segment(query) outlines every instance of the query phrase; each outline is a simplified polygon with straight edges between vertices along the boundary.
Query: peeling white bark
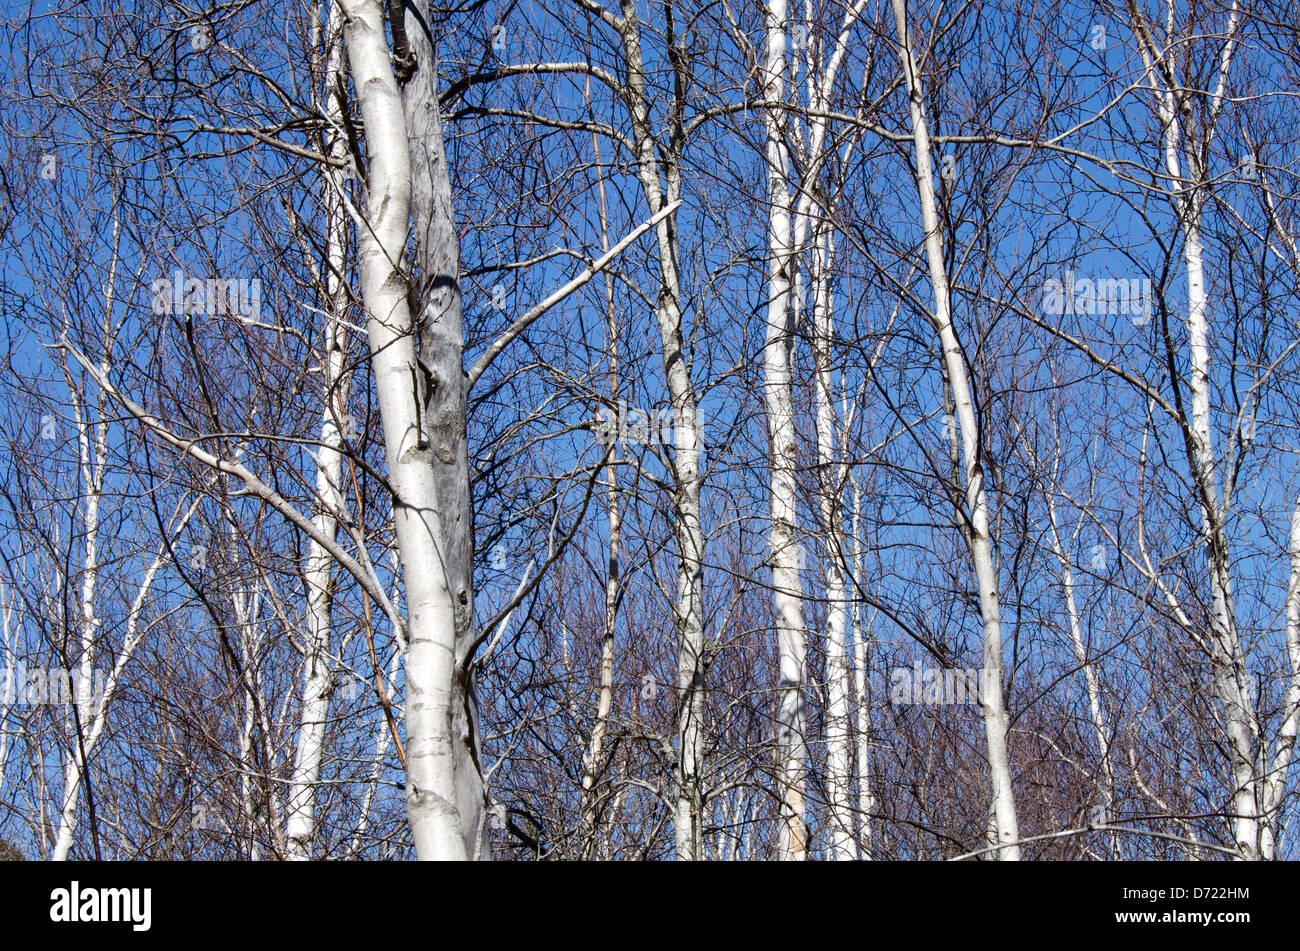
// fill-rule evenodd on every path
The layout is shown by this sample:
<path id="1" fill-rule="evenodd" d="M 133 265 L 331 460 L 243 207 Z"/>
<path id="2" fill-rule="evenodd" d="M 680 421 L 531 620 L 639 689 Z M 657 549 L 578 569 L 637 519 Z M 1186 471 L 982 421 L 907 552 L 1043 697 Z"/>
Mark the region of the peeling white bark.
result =
<path id="1" fill-rule="evenodd" d="M 411 310 L 405 257 L 412 203 L 412 168 L 403 98 L 394 73 L 379 0 L 341 0 L 346 20 L 347 54 L 365 129 L 369 168 L 366 226 L 357 229 L 368 338 L 382 427 L 407 614 L 406 705 L 407 807 L 416 854 L 425 861 L 473 858 L 485 830 L 457 807 L 457 631 L 468 629 L 472 616 L 472 593 L 467 586 L 468 567 L 461 552 L 448 550 L 447 537 L 467 527 L 452 524 L 460 513 L 444 509 L 434 465 L 457 466 L 457 439 L 463 439 L 464 382 L 459 364 L 462 342 L 450 332 L 459 330 L 459 296 L 453 271 L 449 298 L 419 317 L 427 328 L 441 321 L 439 344 L 454 348 L 455 374 L 438 376 L 419 356 L 420 333 Z M 454 420 L 421 418 L 432 400 L 446 397 L 463 408 L 458 431 Z M 436 99 L 420 104 L 441 151 Z M 467 804 L 481 818 L 481 802 Z M 420 66 L 432 72 L 432 62 Z"/>

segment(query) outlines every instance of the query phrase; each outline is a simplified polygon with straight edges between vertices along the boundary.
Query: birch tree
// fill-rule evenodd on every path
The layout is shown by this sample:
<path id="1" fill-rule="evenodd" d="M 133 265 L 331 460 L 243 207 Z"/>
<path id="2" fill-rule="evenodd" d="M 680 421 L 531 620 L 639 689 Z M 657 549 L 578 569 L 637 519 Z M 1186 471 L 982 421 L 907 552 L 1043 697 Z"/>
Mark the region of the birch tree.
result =
<path id="1" fill-rule="evenodd" d="M 1003 697 L 1003 654 L 997 566 L 989 527 L 988 502 L 981 452 L 981 435 L 964 353 L 951 312 L 951 293 L 945 266 L 934 185 L 934 170 L 921 81 L 913 51 L 907 11 L 904 0 L 891 0 L 905 91 L 909 101 L 915 177 L 929 278 L 934 296 L 933 326 L 940 346 L 942 370 L 956 422 L 948 427 L 954 455 L 960 450 L 965 499 L 955 499 L 961 528 L 975 571 L 984 635 L 984 667 L 981 693 L 987 742 L 992 800 L 990 811 L 991 844 L 998 846 L 997 856 L 1005 861 L 1020 859 L 1018 822 L 1007 738 L 1007 715 Z"/>
<path id="2" fill-rule="evenodd" d="M 320 427 L 320 445 L 316 459 L 316 512 L 313 519 L 318 534 L 336 541 L 340 513 L 344 512 L 343 481 L 343 452 L 346 437 L 359 435 L 347 408 L 350 388 L 346 365 L 348 334 L 343 322 L 347 305 L 346 264 L 347 241 L 344 176 L 339 168 L 346 161 L 346 141 L 343 126 L 344 105 L 341 99 L 343 68 L 343 32 L 340 6 L 330 3 L 328 18 L 318 44 L 323 50 L 326 129 L 324 154 L 335 164 L 322 169 L 321 184 L 327 216 L 326 246 L 321 271 L 325 323 L 321 351 L 323 406 Z M 319 780 L 324 739 L 334 678 L 332 608 L 335 569 L 330 554 L 320 543 L 309 539 L 305 578 L 308 608 L 302 708 L 285 824 L 286 845 L 291 859 L 311 859 L 315 824 L 315 786 Z"/>

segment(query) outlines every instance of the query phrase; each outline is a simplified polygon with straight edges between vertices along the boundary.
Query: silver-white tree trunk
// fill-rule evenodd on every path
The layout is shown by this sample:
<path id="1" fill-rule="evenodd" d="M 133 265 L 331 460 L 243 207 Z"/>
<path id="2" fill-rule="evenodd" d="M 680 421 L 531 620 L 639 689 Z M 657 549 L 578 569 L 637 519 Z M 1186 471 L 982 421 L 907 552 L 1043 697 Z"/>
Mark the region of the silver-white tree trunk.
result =
<path id="1" fill-rule="evenodd" d="M 307 598 L 307 624 L 303 673 L 303 696 L 293 770 L 289 785 L 285 833 L 287 856 L 294 860 L 311 859 L 315 830 L 316 786 L 319 780 L 334 672 L 331 656 L 334 561 L 322 544 L 309 538 L 304 578 Z M 343 435 L 340 424 L 350 418 L 347 413 L 349 381 L 345 373 L 346 332 L 341 321 L 347 304 L 345 283 L 346 219 L 343 198 L 344 179 L 341 169 L 330 167 L 322 172 L 323 205 L 326 210 L 326 258 L 322 275 L 327 311 L 321 367 L 324 402 L 316 460 L 316 509 L 313 519 L 320 535 L 332 540 L 338 537 L 338 514 L 345 510 L 342 491 Z M 325 114 L 328 122 L 326 154 L 335 161 L 345 160 L 347 147 L 343 134 L 343 105 L 337 93 L 342 69 L 343 48 L 341 12 L 337 4 L 331 4 L 325 32 Z"/>
<path id="2" fill-rule="evenodd" d="M 678 231 L 675 213 L 656 225 L 656 249 L 660 280 L 656 311 L 665 375 L 674 416 L 673 426 L 676 468 L 673 487 L 678 555 L 676 625 L 678 637 L 677 702 L 677 757 L 674 772 L 675 799 L 674 804 L 675 857 L 683 861 L 703 858 L 704 796 L 702 766 L 705 732 L 705 644 L 703 610 L 703 576 L 704 538 L 700 508 L 703 478 L 698 425 L 698 405 L 684 343 Z M 649 109 L 636 0 L 622 0 L 619 27 L 627 72 L 625 97 L 630 110 L 638 179 L 651 214 L 680 199 L 680 178 L 675 162 L 665 163 L 666 183 L 662 180 Z"/>
<path id="3" fill-rule="evenodd" d="M 599 664 L 599 681 L 596 719 L 583 762 L 580 850 L 583 858 L 588 860 L 597 854 L 598 842 L 597 816 L 600 790 L 597 781 L 613 699 L 615 633 L 619 597 L 622 517 L 616 441 L 606 471 L 606 492 L 608 532 L 604 627 Z M 617 403 L 620 398 L 619 355 L 619 330 L 612 277 L 607 270 L 604 275 L 607 336 L 611 402 Z M 604 178 L 599 182 L 602 250 L 608 252 L 610 248 L 606 212 Z M 593 132 L 593 145 L 598 166 L 600 162 L 599 141 Z"/>
<path id="4" fill-rule="evenodd" d="M 1178 86 L 1167 63 L 1156 64 L 1164 57 L 1134 1 L 1128 0 L 1129 19 L 1140 42 L 1146 76 L 1156 94 L 1157 108 L 1163 129 L 1162 147 L 1165 171 L 1174 186 L 1173 204 L 1183 236 L 1183 258 L 1188 290 L 1186 326 L 1190 367 L 1191 417 L 1185 427 L 1193 479 L 1202 521 L 1202 541 L 1210 580 L 1212 618 L 1210 636 L 1205 645 L 1210 656 L 1212 684 L 1223 713 L 1233 787 L 1232 806 L 1234 837 L 1240 859 L 1257 859 L 1261 854 L 1260 814 L 1262 748 L 1257 747 L 1258 721 L 1233 606 L 1229 544 L 1224 519 L 1226 500 L 1214 450 L 1209 371 L 1209 330 L 1202 231 L 1204 192 L 1208 179 L 1206 164 L 1233 59 L 1240 15 L 1234 0 L 1219 60 L 1216 82 L 1201 122 L 1193 126 L 1194 116 L 1179 106 L 1191 92 Z"/>
<path id="5" fill-rule="evenodd" d="M 850 534 L 852 577 L 855 587 L 850 619 L 853 654 L 855 701 L 857 709 L 856 730 L 856 780 L 858 792 L 859 852 L 861 857 L 869 860 L 875 857 L 872 816 L 875 810 L 871 761 L 872 730 L 870 676 L 871 652 L 871 622 L 861 623 L 857 588 L 862 582 L 862 557 L 860 537 L 861 523 L 861 489 L 855 477 L 852 482 L 852 517 Z"/>
<path id="6" fill-rule="evenodd" d="M 797 537 L 796 452 L 791 368 L 793 289 L 793 268 L 797 265 L 792 228 L 788 154 L 785 145 L 787 126 L 785 111 L 773 104 L 766 109 L 766 150 L 769 202 L 769 262 L 763 388 L 769 439 L 769 542 L 772 571 L 773 610 L 778 659 L 776 738 L 779 819 L 777 853 L 782 860 L 804 860 L 807 856 L 807 829 L 804 798 L 807 755 L 805 729 L 806 636 L 802 615 L 801 551 Z M 766 103 L 781 103 L 785 93 L 787 10 L 786 0 L 768 0 L 766 15 L 762 85 Z"/>
<path id="7" fill-rule="evenodd" d="M 1102 708 L 1100 680 L 1084 639 L 1082 621 L 1075 595 L 1075 580 L 1068 549 L 1061 537 L 1055 502 L 1050 496 L 1047 503 L 1049 522 L 1049 542 L 1061 568 L 1062 585 L 1071 647 L 1083 675 L 1088 699 L 1090 717 L 1097 745 L 1101 768 L 1101 780 L 1099 784 L 1105 822 L 1109 823 L 1113 817 L 1116 787 L 1109 736 Z M 1116 860 L 1121 859 L 1117 833 L 1110 833 L 1109 846 L 1111 857 Z"/>
<path id="8" fill-rule="evenodd" d="M 992 795 L 991 807 L 998 857 L 1006 861 L 1020 859 L 1018 821 L 1007 742 L 1007 717 L 1003 696 L 1000 603 L 997 573 L 989 527 L 988 503 L 980 457 L 981 439 L 963 355 L 951 315 L 951 296 L 944 261 L 933 179 L 933 163 L 922 89 L 913 54 L 905 0 L 891 0 L 906 92 L 909 98 L 918 195 L 920 204 L 929 274 L 935 298 L 934 322 L 941 346 L 943 372 L 952 393 L 961 452 L 965 492 L 963 531 L 975 572 L 984 637 L 982 698 Z"/>
<path id="9" fill-rule="evenodd" d="M 814 248 L 809 270 L 814 306 L 815 405 L 818 476 L 817 490 L 825 573 L 826 610 L 825 635 L 826 667 L 826 699 L 825 724 L 827 755 L 826 777 L 830 851 L 835 860 L 850 860 L 857 857 L 850 797 L 851 741 L 850 702 L 852 669 L 846 643 L 848 604 L 846 597 L 847 558 L 841 508 L 845 469 L 837 464 L 835 447 L 836 411 L 832 370 L 833 303 L 830 281 L 830 268 L 833 252 L 833 237 L 827 222 L 820 219 L 814 230 Z"/>
<path id="10" fill-rule="evenodd" d="M 1291 515 L 1289 541 L 1290 574 L 1285 606 L 1287 656 L 1291 674 L 1285 695 L 1283 711 L 1284 719 L 1279 733 L 1278 744 L 1264 790 L 1260 837 L 1262 858 L 1268 860 L 1275 859 L 1276 841 L 1275 829 L 1280 820 L 1280 810 L 1300 726 L 1300 499 L 1298 499 Z"/>
<path id="11" fill-rule="evenodd" d="M 1221 516 L 1220 485 L 1213 445 L 1210 403 L 1208 326 L 1199 202 L 1193 199 L 1183 203 L 1184 254 L 1189 292 L 1187 327 L 1192 371 L 1190 381 L 1192 409 L 1190 429 L 1194 475 L 1198 487 L 1213 606 L 1213 627 L 1211 634 L 1213 682 L 1225 714 L 1229 756 L 1234 785 L 1233 805 L 1235 841 L 1242 858 L 1259 857 L 1258 798 L 1255 745 L 1258 729 L 1232 603 L 1228 542 Z"/>
<path id="12" fill-rule="evenodd" d="M 406 703 L 407 809 L 417 856 L 427 860 L 475 858 L 487 852 L 480 780 L 474 759 L 472 711 L 462 684 L 458 652 L 473 621 L 473 601 L 470 574 L 468 491 L 458 267 L 432 55 L 426 50 L 413 79 L 423 90 L 403 93 L 396 80 L 379 0 L 342 0 L 346 21 L 347 54 L 364 125 L 369 163 L 367 221 L 357 229 L 367 330 L 382 425 L 407 620 Z M 409 218 L 416 221 L 421 286 L 413 296 L 405 262 Z M 404 99 L 420 135 L 417 151 L 410 147 Z M 426 205 L 413 204 L 413 150 L 417 155 L 419 200 Z M 412 296 L 423 310 L 412 314 Z M 419 26 L 409 34 L 423 36 Z"/>

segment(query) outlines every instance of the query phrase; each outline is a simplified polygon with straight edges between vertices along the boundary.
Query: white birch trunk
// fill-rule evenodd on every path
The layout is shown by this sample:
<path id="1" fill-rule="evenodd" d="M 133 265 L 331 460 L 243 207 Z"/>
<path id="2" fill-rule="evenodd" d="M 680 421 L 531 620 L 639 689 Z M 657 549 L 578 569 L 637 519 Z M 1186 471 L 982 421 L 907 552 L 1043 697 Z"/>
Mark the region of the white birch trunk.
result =
<path id="1" fill-rule="evenodd" d="M 0 724 L 6 724 L 12 703 L 16 698 L 14 681 L 17 655 L 15 648 L 15 638 L 12 626 L 14 605 L 13 594 L 1 578 L 0 580 L 0 633 L 3 637 L 3 644 L 0 644 L 0 669 L 3 673 L 3 677 L 0 681 Z M 5 773 L 10 749 L 10 729 L 0 727 L 0 791 L 3 790 Z"/>
<path id="2" fill-rule="evenodd" d="M 332 557 L 318 541 L 309 538 L 304 580 L 307 598 L 307 625 L 303 674 L 303 696 L 293 770 L 289 786 L 285 833 L 287 856 L 293 860 L 311 859 L 315 832 L 315 787 L 319 780 L 334 672 L 331 657 L 334 568 Z M 338 514 L 345 510 L 342 490 L 343 436 L 339 424 L 347 418 L 349 383 L 345 376 L 346 333 L 341 322 L 346 305 L 346 289 L 343 276 L 346 265 L 346 220 L 342 197 L 343 175 L 337 168 L 328 168 L 322 175 L 327 222 L 325 266 L 321 275 L 325 290 L 327 314 L 321 368 L 325 406 L 321 417 L 319 447 L 316 453 L 316 510 L 313 521 L 321 535 L 334 541 L 338 535 Z M 343 105 L 335 91 L 342 68 L 342 26 L 339 6 L 332 3 L 325 33 L 327 63 L 325 74 L 328 156 L 336 161 L 346 158 L 346 144 L 341 135 Z"/>
<path id="3" fill-rule="evenodd" d="M 583 859 L 592 859 L 597 847 L 596 813 L 598 793 L 596 779 L 612 706 L 614 659 L 614 630 L 618 600 L 621 517 L 619 506 L 617 473 L 612 465 L 607 470 L 607 509 L 609 522 L 608 569 L 606 581 L 604 630 L 601 647 L 596 719 L 583 760 L 581 827 L 580 847 Z"/>
<path id="4" fill-rule="evenodd" d="M 1291 673 L 1287 687 L 1283 709 L 1284 717 L 1279 735 L 1277 749 L 1264 787 L 1260 834 L 1261 858 L 1272 861 L 1275 857 L 1276 837 L 1275 829 L 1281 817 L 1280 811 L 1300 725 L 1300 499 L 1291 514 L 1289 542 L 1290 575 L 1285 605 L 1285 631 L 1287 655 Z"/>
<path id="5" fill-rule="evenodd" d="M 1254 739 L 1258 734 L 1232 603 L 1228 542 L 1222 524 L 1221 485 L 1214 451 L 1210 403 L 1208 315 L 1201 230 L 1201 200 L 1195 194 L 1177 201 L 1184 235 L 1184 262 L 1187 270 L 1188 296 L 1187 330 L 1190 361 L 1191 417 L 1189 431 L 1193 472 L 1199 499 L 1203 536 L 1210 577 L 1214 624 L 1211 633 L 1213 683 L 1225 714 L 1233 792 L 1234 835 L 1241 858 L 1258 858 L 1259 847 L 1255 747 Z M 1169 124 L 1166 135 L 1166 154 L 1171 173 L 1177 174 L 1175 124 Z M 1189 172 L 1194 179 L 1198 164 L 1189 151 Z"/>
<path id="6" fill-rule="evenodd" d="M 827 753 L 826 778 L 830 852 L 835 860 L 850 860 L 857 857 L 850 800 L 851 729 L 850 722 L 851 665 L 846 645 L 848 604 L 846 598 L 846 548 L 841 516 L 840 496 L 844 472 L 835 459 L 836 414 L 831 363 L 833 301 L 830 287 L 829 272 L 833 248 L 833 237 L 825 220 L 819 220 L 814 232 L 814 250 L 809 272 L 814 301 L 815 406 L 819 480 L 817 488 L 823 547 L 827 609 L 825 637 L 826 663 L 826 699 L 825 722 Z"/>
<path id="7" fill-rule="evenodd" d="M 1003 698 L 1000 605 L 997 572 L 989 529 L 988 504 L 979 452 L 981 440 L 961 346 L 952 320 L 950 292 L 944 262 L 933 179 L 933 167 L 929 135 L 923 105 L 923 94 L 912 51 L 905 0 L 891 0 L 906 91 L 909 97 L 918 195 L 922 215 L 929 274 L 935 297 L 934 321 L 941 345 L 944 374 L 951 389 L 960 440 L 965 494 L 962 528 L 975 571 L 984 636 L 984 672 L 981 695 L 987 741 L 992 797 L 991 808 L 999 859 L 1020 860 L 1018 823 L 1007 742 L 1007 716 Z"/>
<path id="8" fill-rule="evenodd" d="M 95 727 L 83 718 L 92 717 L 93 662 L 97 628 L 100 624 L 95 600 L 100 568 L 98 549 L 99 517 L 107 450 L 108 428 L 103 420 L 104 396 L 100 390 L 95 405 L 94 420 L 65 363 L 64 376 L 72 395 L 77 434 L 78 466 L 84 494 L 83 522 L 83 558 L 77 657 L 78 683 L 69 718 L 69 734 L 74 738 L 64 770 L 64 784 L 58 833 L 51 857 L 56 861 L 66 860 L 72 847 L 81 787 L 88 769 L 88 759 L 93 742 L 87 734 Z M 106 289 L 108 312 L 112 312 L 112 277 Z M 108 363 L 105 357 L 100 363 L 101 372 L 108 373 Z M 106 353 L 111 342 L 106 331 L 104 343 Z M 116 236 L 119 223 L 114 212 L 114 232 Z"/>
<path id="9" fill-rule="evenodd" d="M 583 794 L 580 846 L 582 857 L 587 860 L 597 854 L 598 834 L 596 823 L 598 795 L 596 780 L 612 705 L 615 638 L 620 577 L 621 516 L 617 450 L 616 441 L 605 473 L 608 526 L 608 555 L 605 594 L 604 628 L 600 655 L 598 696 L 596 719 L 584 758 L 582 784 Z M 619 366 L 619 337 L 612 276 L 604 272 L 607 336 L 610 361 L 610 399 L 616 404 L 620 397 Z M 603 176 L 599 183 L 602 251 L 610 251 Z M 600 163 L 599 139 L 592 135 L 597 167 Z"/>
<path id="10" fill-rule="evenodd" d="M 802 584 L 797 534 L 796 453 L 791 372 L 794 246 L 784 112 L 771 106 L 766 111 L 766 148 L 769 200 L 769 263 L 763 388 L 769 439 L 769 539 L 778 663 L 776 734 L 779 819 L 777 854 L 781 860 L 804 860 L 808 851 L 805 797 L 806 746 L 805 725 L 806 637 L 802 615 Z M 766 103 L 781 103 L 785 94 L 787 7 L 785 0 L 772 0 L 767 4 L 762 84 Z"/>
<path id="11" fill-rule="evenodd" d="M 451 597 L 454 665 L 450 687 L 454 785 L 462 838 L 470 859 L 490 859 L 484 784 L 480 767 L 477 701 L 475 695 L 472 651 L 478 638 L 474 623 L 473 544 L 467 428 L 467 377 L 464 369 L 459 246 L 449 172 L 444 147 L 437 83 L 437 61 L 426 24 L 432 23 L 428 0 L 406 0 L 404 21 L 415 71 L 402 90 L 411 165 L 411 205 L 414 266 L 420 280 L 411 288 L 420 370 L 427 380 L 417 414 L 430 455 L 433 495 L 437 501 L 439 565 Z"/>
<path id="12" fill-rule="evenodd" d="M 1262 745 L 1255 743 L 1260 734 L 1232 602 L 1230 556 L 1223 516 L 1226 507 L 1214 450 L 1210 401 L 1208 317 L 1202 233 L 1202 213 L 1208 172 L 1205 168 L 1235 51 L 1240 14 L 1236 1 L 1231 5 L 1225 43 L 1221 46 L 1216 82 L 1201 126 L 1184 132 L 1180 124 L 1191 121 L 1191 109 L 1184 112 L 1180 105 L 1190 91 L 1179 87 L 1170 66 L 1133 0 L 1127 3 L 1131 26 L 1140 41 L 1146 79 L 1157 92 L 1157 108 L 1163 128 L 1164 167 L 1174 192 L 1173 203 L 1183 235 L 1183 256 L 1188 288 L 1187 330 L 1190 366 L 1191 420 L 1184 430 L 1202 522 L 1202 539 L 1209 573 L 1212 601 L 1212 628 L 1208 642 L 1214 691 L 1226 719 L 1227 750 L 1232 781 L 1232 823 L 1239 859 L 1255 859 L 1261 855 L 1260 817 Z M 1168 12 L 1172 28 L 1173 7 Z"/>
<path id="13" fill-rule="evenodd" d="M 1090 718 L 1099 752 L 1102 778 L 1099 784 L 1104 812 L 1104 822 L 1109 823 L 1113 817 L 1116 787 L 1110 741 L 1101 704 L 1100 682 L 1084 641 L 1082 623 L 1075 596 L 1075 580 L 1068 551 L 1061 538 L 1057 520 L 1055 503 L 1049 496 L 1048 507 L 1050 544 L 1061 568 L 1063 592 L 1071 647 L 1084 678 L 1089 707 Z M 1109 834 L 1109 848 L 1112 859 L 1122 860 L 1117 833 Z"/>
<path id="14" fill-rule="evenodd" d="M 701 772 L 705 732 L 705 663 L 703 607 L 703 574 L 704 540 L 700 509 L 702 482 L 697 400 L 689 370 L 682 326 L 682 298 L 678 265 L 680 255 L 675 212 L 655 225 L 660 282 L 656 311 L 665 376 L 674 415 L 675 470 L 673 487 L 678 555 L 676 625 L 678 637 L 678 712 L 676 728 L 678 743 L 674 780 L 674 815 L 675 857 L 680 860 L 697 860 L 703 857 L 704 794 Z M 635 0 L 622 0 L 619 27 L 627 70 L 626 89 L 636 153 L 636 173 L 652 215 L 680 199 L 680 182 L 675 163 L 665 163 L 667 188 L 662 181 L 648 104 L 639 25 Z"/>
<path id="15" fill-rule="evenodd" d="M 454 860 L 477 856 L 484 831 L 481 803 L 466 803 L 476 815 L 463 815 L 457 803 L 457 632 L 468 629 L 472 620 L 472 592 L 465 583 L 469 567 L 460 551 L 448 551 L 443 524 L 462 515 L 440 500 L 434 465 L 457 466 L 455 441 L 464 437 L 464 385 L 460 362 L 459 319 L 457 273 L 441 289 L 454 299 L 432 302 L 421 319 L 426 330 L 439 323 L 438 343 L 454 350 L 455 373 L 447 376 L 444 352 L 434 368 L 416 354 L 420 335 L 411 311 L 405 256 L 412 205 L 412 167 L 403 97 L 395 77 L 379 0 L 343 0 L 348 57 L 365 129 L 369 166 L 367 221 L 357 229 L 368 338 L 380 412 L 407 617 L 406 704 L 407 809 L 417 856 L 424 860 Z M 436 97 L 419 103 L 432 140 L 423 144 L 442 153 Z M 432 398 L 461 406 L 461 421 L 423 419 Z M 419 69 L 432 74 L 433 62 L 427 61 Z M 456 532 L 469 526 L 446 525 Z M 445 282 L 448 274 L 435 272 Z"/>
<path id="16" fill-rule="evenodd" d="M 853 580 L 855 593 L 850 618 L 854 659 L 854 681 L 857 710 L 856 735 L 856 780 L 858 793 L 859 835 L 859 857 L 869 860 L 875 858 L 872 816 L 875 810 L 871 764 L 872 731 L 870 677 L 871 651 L 871 623 L 860 624 L 859 598 L 855 596 L 862 577 L 862 561 L 860 535 L 861 511 L 861 495 L 858 483 L 855 478 L 852 482 L 852 519 L 850 536 Z"/>
<path id="17" fill-rule="evenodd" d="M 52 856 L 55 861 L 66 860 L 73 842 L 80 787 L 87 768 L 86 725 L 80 717 L 90 715 L 95 635 L 99 622 L 95 601 L 99 570 L 98 549 L 99 510 L 102 491 L 107 433 L 106 424 L 88 418 L 89 407 L 83 406 L 69 377 L 69 385 L 74 395 L 79 465 L 85 496 L 83 515 L 83 571 L 80 596 L 81 617 L 79 627 L 77 662 L 79 677 L 73 711 L 69 714 L 70 734 L 75 738 L 65 766 L 64 787 L 59 830 Z M 96 407 L 102 415 L 102 393 Z M 101 361 L 101 370 L 107 372 L 107 365 Z"/>
<path id="18" fill-rule="evenodd" d="M 1233 781 L 1234 836 L 1241 859 L 1259 858 L 1258 799 L 1255 740 L 1258 730 L 1233 608 L 1228 546 L 1220 508 L 1220 485 L 1213 445 L 1210 403 L 1208 328 L 1199 201 L 1194 198 L 1184 202 L 1184 250 L 1189 296 L 1187 327 L 1191 365 L 1192 414 L 1190 431 L 1194 473 L 1198 487 L 1213 606 L 1213 629 L 1211 633 L 1213 681 L 1225 714 L 1230 764 Z"/>

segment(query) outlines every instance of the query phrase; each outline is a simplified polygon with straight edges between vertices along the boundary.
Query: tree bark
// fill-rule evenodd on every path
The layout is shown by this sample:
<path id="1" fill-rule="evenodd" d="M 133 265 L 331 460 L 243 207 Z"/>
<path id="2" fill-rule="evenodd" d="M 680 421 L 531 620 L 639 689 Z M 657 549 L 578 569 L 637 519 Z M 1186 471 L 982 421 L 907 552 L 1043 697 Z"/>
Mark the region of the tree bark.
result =
<path id="1" fill-rule="evenodd" d="M 783 110 L 770 106 L 766 111 L 766 149 L 769 201 L 769 263 L 763 386 L 769 441 L 769 540 L 772 576 L 773 613 L 777 644 L 778 670 L 776 731 L 778 804 L 780 811 L 777 852 L 781 860 L 804 860 L 808 847 L 804 797 L 807 756 L 805 729 L 806 636 L 802 614 L 801 552 L 797 539 L 796 453 L 791 367 L 795 253 L 792 229 L 788 154 L 785 146 L 786 124 Z M 785 95 L 787 8 L 785 0 L 770 0 L 767 6 L 762 78 L 765 102 L 778 104 Z"/>
<path id="2" fill-rule="evenodd" d="M 365 130 L 369 165 L 367 221 L 357 229 L 367 332 L 380 411 L 407 618 L 406 701 L 407 809 L 417 856 L 425 860 L 476 858 L 486 853 L 481 788 L 474 747 L 472 694 L 460 672 L 473 617 L 463 368 L 457 251 L 436 95 L 434 61 L 426 48 L 412 79 L 416 87 L 404 95 L 396 81 L 379 0 L 344 0 L 348 57 Z M 416 221 L 417 269 L 415 291 L 404 264 L 410 217 Z M 408 120 L 416 129 L 417 149 L 410 148 Z M 411 30 L 413 43 L 423 30 Z"/>
<path id="3" fill-rule="evenodd" d="M 675 858 L 695 861 L 703 857 L 704 793 L 701 774 L 705 731 L 705 643 L 703 613 L 703 574 L 704 540 L 700 509 L 702 482 L 697 400 L 690 373 L 682 327 L 683 315 L 679 268 L 679 243 L 675 211 L 655 226 L 660 283 L 656 309 L 664 371 L 674 416 L 674 453 L 673 490 L 678 563 L 675 620 L 678 642 L 676 733 L 678 744 L 674 773 Z M 637 174 L 649 210 L 654 213 L 680 199 L 680 181 L 674 155 L 665 162 L 666 188 L 662 180 L 650 116 L 635 0 L 621 0 L 620 30 L 627 70 L 625 96 L 631 115 Z"/>
<path id="4" fill-rule="evenodd" d="M 826 780 L 830 849 L 835 860 L 851 860 L 857 857 L 850 797 L 851 729 L 850 725 L 851 663 L 846 644 L 848 605 L 846 597 L 846 549 L 841 514 L 841 491 L 846 473 L 836 460 L 835 440 L 836 416 L 831 358 L 833 318 L 833 304 L 829 276 L 833 247 L 832 234 L 826 219 L 819 217 L 814 230 L 814 248 L 809 271 L 814 303 L 815 402 L 818 475 L 817 489 L 825 571 L 826 620 L 825 624 L 826 682 L 825 726 L 827 750 Z"/>
<path id="5" fill-rule="evenodd" d="M 1007 716 L 1003 697 L 1000 604 L 997 571 L 989 529 L 988 504 L 980 455 L 981 438 L 963 352 L 951 316 L 951 300 L 943 253 L 933 180 L 933 164 L 922 90 L 912 51 L 905 0 L 891 0 L 906 92 L 909 98 L 918 196 L 921 209 L 929 274 L 935 298 L 934 323 L 941 347 L 943 372 L 952 393 L 961 452 L 965 497 L 959 517 L 975 571 L 984 637 L 984 666 L 981 698 L 986 732 L 992 796 L 991 808 L 999 859 L 1020 860 L 1018 822 L 1007 742 Z"/>
<path id="6" fill-rule="evenodd" d="M 334 566 L 332 558 L 321 543 L 309 538 L 304 579 L 307 605 L 302 707 L 289 790 L 285 832 L 287 855 L 292 860 L 311 859 L 315 833 L 315 788 L 319 780 L 334 672 L 331 656 Z M 337 168 L 327 168 L 322 172 L 323 205 L 326 210 L 326 245 L 323 281 L 326 317 L 321 365 L 324 402 L 316 461 L 316 511 L 313 519 L 320 534 L 332 540 L 338 535 L 338 517 L 345 505 L 341 487 L 344 437 L 339 424 L 347 418 L 349 382 L 345 374 L 346 331 L 342 323 L 347 304 L 345 279 L 346 221 L 343 199 L 344 177 Z M 341 81 L 343 49 L 340 7 L 332 3 L 325 33 L 327 67 L 324 72 L 327 156 L 337 161 L 346 158 L 346 143 L 339 131 L 343 128 L 343 105 L 336 90 Z"/>

